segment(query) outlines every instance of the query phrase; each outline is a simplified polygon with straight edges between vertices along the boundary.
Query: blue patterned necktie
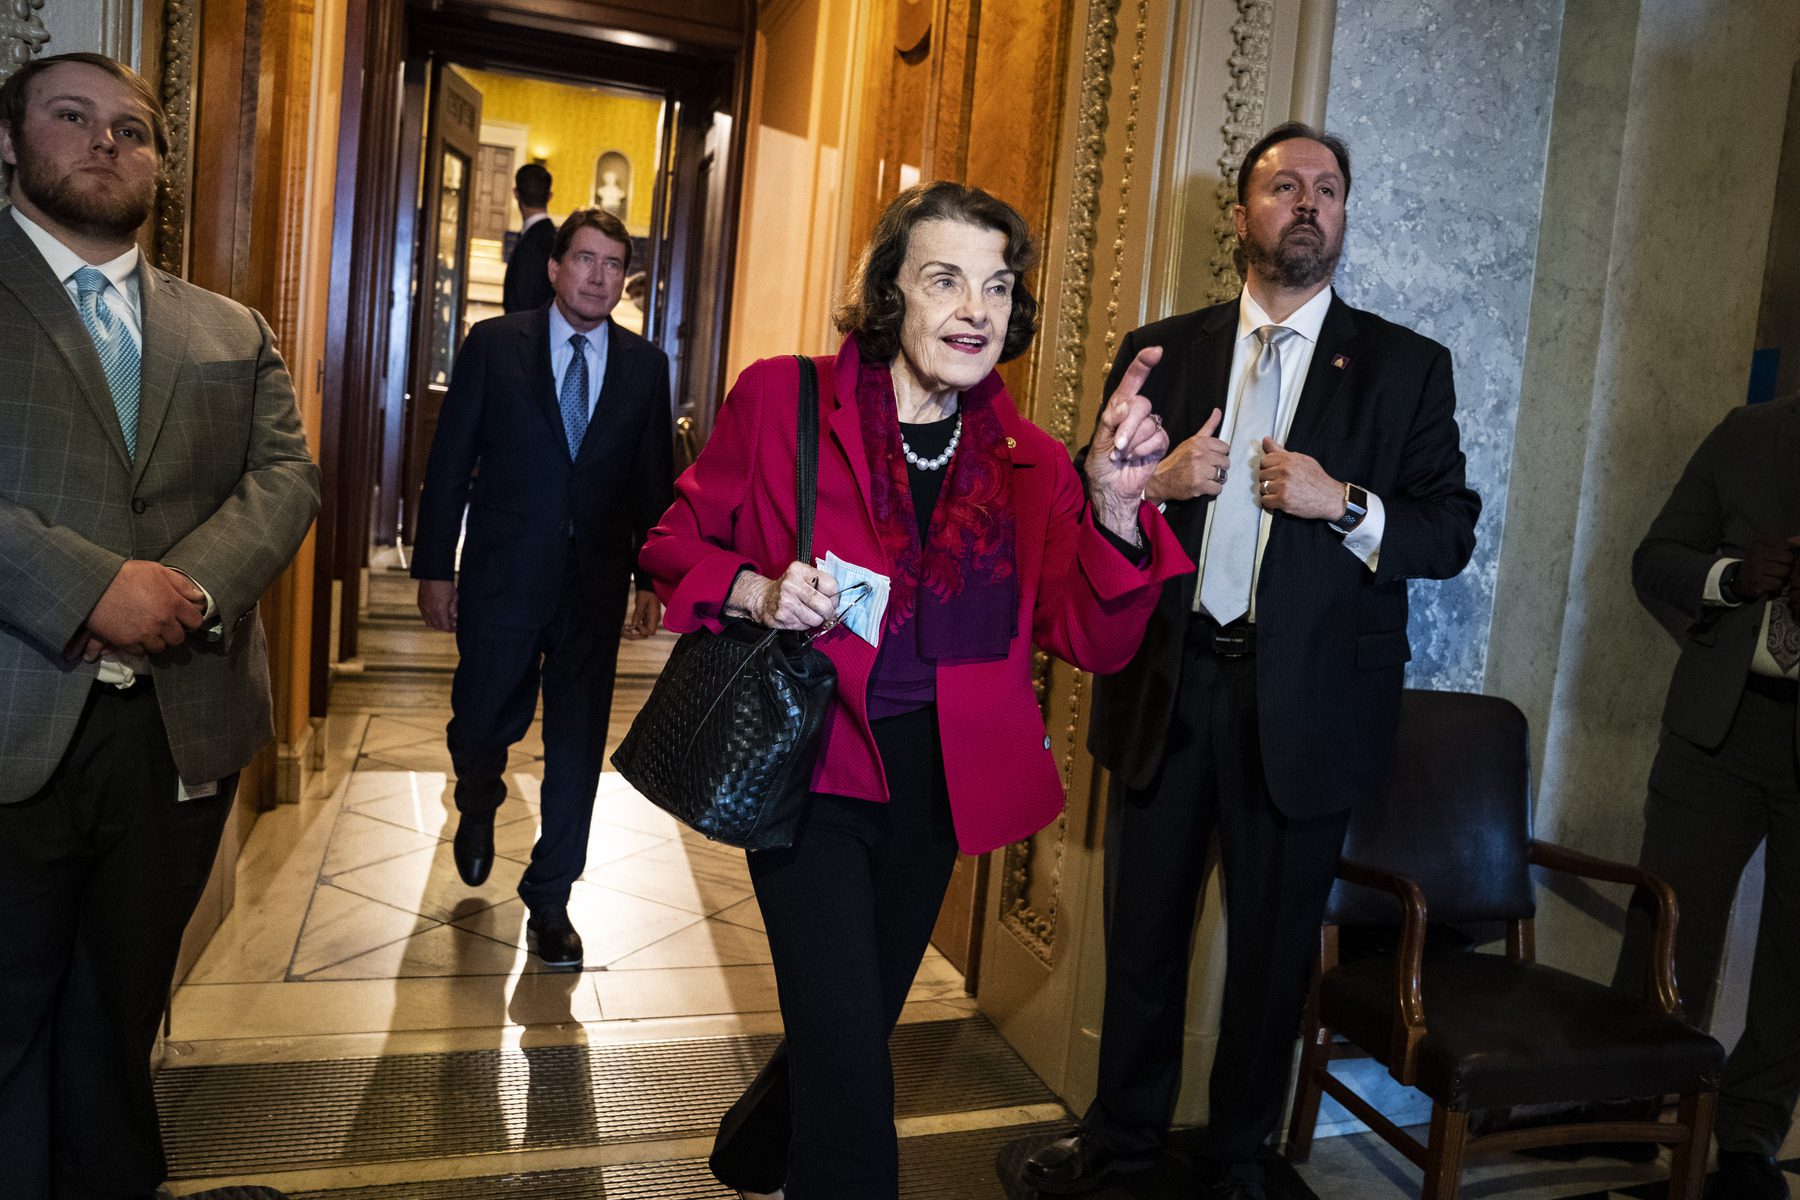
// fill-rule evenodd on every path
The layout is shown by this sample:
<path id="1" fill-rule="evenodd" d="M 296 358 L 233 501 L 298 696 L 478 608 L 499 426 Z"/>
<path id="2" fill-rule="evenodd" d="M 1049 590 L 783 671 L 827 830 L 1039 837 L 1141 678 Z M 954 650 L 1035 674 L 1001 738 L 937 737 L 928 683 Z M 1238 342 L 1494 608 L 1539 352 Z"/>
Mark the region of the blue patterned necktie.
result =
<path id="1" fill-rule="evenodd" d="M 586 352 L 589 343 L 584 335 L 577 333 L 570 336 L 569 343 L 573 350 L 573 357 L 563 379 L 559 400 L 561 414 L 572 459 L 577 455 L 588 424 L 589 373 Z"/>
<path id="2" fill-rule="evenodd" d="M 82 267 L 74 275 L 78 293 L 77 307 L 94 343 L 110 389 L 128 453 L 134 458 L 138 428 L 141 368 L 140 352 L 128 329 L 104 301 L 104 292 L 110 284 L 106 276 L 95 267 Z"/>
<path id="3" fill-rule="evenodd" d="M 1207 613 L 1221 625 L 1228 624 L 1249 610 L 1262 512 L 1256 490 L 1254 464 L 1261 458 L 1263 437 L 1274 435 L 1281 390 L 1281 343 L 1294 333 L 1284 326 L 1268 325 L 1254 331 L 1260 348 L 1246 381 L 1233 422 L 1227 483 L 1213 502 L 1213 517 L 1204 563 L 1199 597 Z"/>

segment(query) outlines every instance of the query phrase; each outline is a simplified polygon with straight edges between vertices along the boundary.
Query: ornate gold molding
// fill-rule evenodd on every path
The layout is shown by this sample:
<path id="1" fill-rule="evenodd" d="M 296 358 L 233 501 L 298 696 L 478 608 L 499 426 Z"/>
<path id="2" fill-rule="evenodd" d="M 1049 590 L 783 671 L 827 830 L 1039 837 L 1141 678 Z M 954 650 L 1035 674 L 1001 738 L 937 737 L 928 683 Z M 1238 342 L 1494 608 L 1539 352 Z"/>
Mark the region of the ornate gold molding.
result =
<path id="1" fill-rule="evenodd" d="M 1054 391 L 1046 424 L 1050 432 L 1072 448 L 1076 434 L 1084 376 L 1088 370 L 1086 351 L 1103 171 L 1120 0 L 1093 0 L 1088 12 L 1077 123 L 1072 187 L 1067 218 L 1067 260 L 1059 298 Z M 1006 848 L 1001 881 L 1001 924 L 1046 964 L 1053 960 L 1067 825 L 1066 813 L 1048 830 Z M 1148 0 L 1139 0 L 1128 112 L 1124 130 L 1123 159 L 1107 311 L 1106 352 L 1109 360 L 1116 345 L 1124 250 L 1148 21 Z M 1060 769 L 1065 795 L 1071 787 L 1087 673 L 1071 669 L 1064 704 Z M 1048 722 L 1051 694 L 1051 661 L 1040 653 L 1035 662 L 1035 683 Z M 1049 875 L 1038 898 L 1034 884 L 1047 859 Z M 1038 837 L 1048 842 L 1048 853 L 1039 854 Z"/>
<path id="2" fill-rule="evenodd" d="M 1218 239 L 1211 267 L 1213 282 L 1211 301 L 1218 302 L 1236 296 L 1243 282 L 1236 261 L 1236 240 L 1233 210 L 1236 200 L 1236 179 L 1245 154 L 1264 131 L 1275 9 L 1274 0 L 1238 0 L 1239 17 L 1232 27 L 1234 45 L 1228 61 L 1231 83 L 1224 96 L 1227 114 L 1222 130 L 1225 148 L 1219 158 L 1220 180 L 1217 191 Z"/>
<path id="3" fill-rule="evenodd" d="M 1147 32 L 1149 20 L 1148 0 L 1138 0 L 1136 29 L 1131 66 L 1131 76 L 1122 148 L 1118 202 L 1115 211 L 1115 233 L 1104 345 L 1106 358 L 1109 364 L 1116 353 L 1119 336 L 1119 320 L 1131 198 L 1134 176 L 1136 138 L 1140 113 Z"/>
<path id="4" fill-rule="evenodd" d="M 1050 433 L 1073 448 L 1086 358 L 1085 348 L 1104 152 L 1117 14 L 1121 0 L 1092 0 L 1088 14 L 1078 112 L 1072 187 L 1066 222 L 1068 248 L 1059 301 L 1054 392 L 1046 424 Z"/>
<path id="5" fill-rule="evenodd" d="M 169 152 L 164 161 L 155 216 L 154 264 L 175 275 L 185 275 L 188 196 L 191 184 L 191 121 L 197 0 L 164 0 L 161 97 L 169 127 Z"/>
<path id="6" fill-rule="evenodd" d="M 37 11 L 44 7 L 45 0 L 0 0 L 0 82 L 32 59 L 52 38 Z"/>

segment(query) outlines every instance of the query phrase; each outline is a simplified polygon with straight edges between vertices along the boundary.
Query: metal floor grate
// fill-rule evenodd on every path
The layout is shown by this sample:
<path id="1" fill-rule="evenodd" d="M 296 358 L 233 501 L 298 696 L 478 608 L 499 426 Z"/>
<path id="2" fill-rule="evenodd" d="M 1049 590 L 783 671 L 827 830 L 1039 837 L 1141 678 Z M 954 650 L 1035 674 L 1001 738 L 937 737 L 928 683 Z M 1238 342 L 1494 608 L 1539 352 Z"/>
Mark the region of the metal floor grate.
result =
<path id="1" fill-rule="evenodd" d="M 734 1194 L 715 1182 L 702 1159 L 663 1162 L 364 1187 L 297 1194 L 291 1200 L 585 1200 L 726 1200 Z M 1050 1123 L 923 1136 L 901 1141 L 901 1194 L 911 1200 L 1005 1200 L 995 1169 L 995 1156 L 1001 1147 L 1013 1139 L 1062 1128 Z"/>
<path id="2" fill-rule="evenodd" d="M 708 1134 L 774 1048 L 774 1036 L 682 1040 L 595 1047 L 560 1046 L 309 1062 L 174 1068 L 159 1073 L 157 1091 L 172 1179 L 608 1144 Z M 893 1038 L 897 1114 L 907 1116 L 1052 1102 L 1055 1098 L 984 1018 L 976 1018 L 900 1026 Z"/>

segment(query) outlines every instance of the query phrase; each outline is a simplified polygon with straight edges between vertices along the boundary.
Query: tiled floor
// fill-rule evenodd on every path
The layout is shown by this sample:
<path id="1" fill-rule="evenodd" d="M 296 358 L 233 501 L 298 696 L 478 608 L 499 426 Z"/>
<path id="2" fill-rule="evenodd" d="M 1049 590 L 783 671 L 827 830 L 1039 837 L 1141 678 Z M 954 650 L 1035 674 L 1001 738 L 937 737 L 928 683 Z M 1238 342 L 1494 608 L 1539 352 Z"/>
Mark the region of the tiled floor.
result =
<path id="1" fill-rule="evenodd" d="M 542 745 L 536 726 L 513 754 L 496 836 L 499 861 L 485 886 L 470 890 L 456 877 L 448 840 L 456 828 L 443 741 L 453 644 L 419 626 L 404 575 L 377 571 L 371 582 L 372 614 L 362 629 L 363 660 L 335 680 L 328 749 L 332 787 L 260 818 L 240 862 L 237 905 L 173 1000 L 167 1066 L 278 1062 L 475 1049 L 639 1041 L 777 1031 L 779 1018 L 769 953 L 741 854 L 706 842 L 642 800 L 610 771 L 601 783 L 585 873 L 570 906 L 588 953 L 581 973 L 543 972 L 523 949 L 524 910 L 514 891 L 534 839 Z M 1595 1160 L 1557 1165 L 1513 1157 L 1471 1167 L 1462 1194 L 1472 1200 L 1602 1197 L 1662 1177 L 1664 1168 Z M 1418 1172 L 1378 1140 L 1365 1135 L 1321 1140 L 1301 1176 L 1325 1200 L 1396 1200 L 1418 1195 Z M 964 1017 L 975 1009 L 956 970 L 934 950 L 919 971 L 903 1021 Z M 674 638 L 625 645 L 610 735 L 616 745 Z M 434 1177 L 365 1167 L 312 1180 L 320 1188 Z M 698 1141 L 638 1152 L 691 1157 L 706 1151 Z M 1005 1120 L 1056 1120 L 1060 1114 L 1031 1109 Z M 935 1125 L 913 1121 L 902 1133 L 933 1133 Z M 556 1160 L 538 1167 L 575 1166 L 586 1160 Z"/>
<path id="2" fill-rule="evenodd" d="M 742 853 L 707 842 L 643 800 L 610 770 L 602 779 L 585 870 L 569 906 L 586 945 L 586 969 L 577 974 L 545 973 L 524 948 L 525 910 L 514 889 L 531 853 L 542 764 L 536 726 L 513 755 L 496 831 L 497 864 L 485 885 L 471 890 L 456 875 L 449 843 L 456 824 L 443 739 L 447 708 L 367 703 L 333 710 L 333 748 L 351 767 L 330 794 L 262 815 L 241 860 L 238 903 L 174 998 L 171 1029 L 176 1057 L 223 1061 L 268 1039 L 377 1038 L 398 1031 L 454 1035 L 556 1024 L 705 1019 L 715 1028 L 761 1030 L 777 1023 L 773 970 Z M 909 1019 L 933 1019 L 970 1010 L 960 974 L 933 950 L 913 986 Z M 632 649 L 625 706 L 634 702 L 667 645 Z M 373 668 L 358 679 L 365 693 L 380 680 Z M 614 741 L 629 719 L 623 711 L 614 717 Z"/>

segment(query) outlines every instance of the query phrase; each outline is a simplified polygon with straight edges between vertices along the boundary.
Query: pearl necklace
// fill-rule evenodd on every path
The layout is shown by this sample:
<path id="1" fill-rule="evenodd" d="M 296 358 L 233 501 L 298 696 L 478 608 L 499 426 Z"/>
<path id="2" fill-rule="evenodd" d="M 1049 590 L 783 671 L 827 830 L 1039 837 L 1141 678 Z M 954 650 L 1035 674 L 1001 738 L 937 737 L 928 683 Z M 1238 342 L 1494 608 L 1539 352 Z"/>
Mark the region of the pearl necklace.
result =
<path id="1" fill-rule="evenodd" d="M 906 442 L 904 433 L 901 434 L 902 448 L 907 462 L 919 470 L 930 472 L 941 470 L 948 464 L 957 448 L 962 428 L 962 415 L 959 410 L 951 438 L 945 450 L 933 459 L 922 459 Z"/>

